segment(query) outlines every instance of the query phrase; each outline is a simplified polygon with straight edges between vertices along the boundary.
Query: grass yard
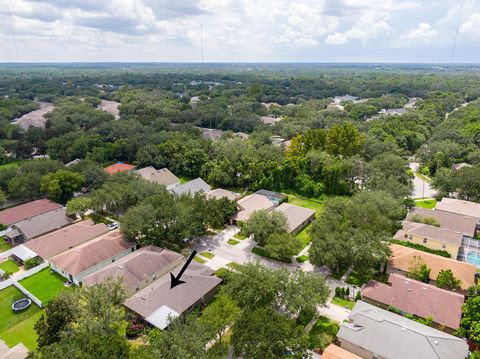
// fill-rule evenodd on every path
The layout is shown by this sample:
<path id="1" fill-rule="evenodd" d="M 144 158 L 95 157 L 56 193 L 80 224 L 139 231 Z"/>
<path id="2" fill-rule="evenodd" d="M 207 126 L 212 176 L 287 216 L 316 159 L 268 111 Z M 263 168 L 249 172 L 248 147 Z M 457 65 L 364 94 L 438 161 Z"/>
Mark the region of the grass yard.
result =
<path id="1" fill-rule="evenodd" d="M 312 225 L 310 224 L 306 227 L 295 236 L 301 241 L 302 245 L 302 249 L 306 247 L 311 241 L 311 238 L 309 234 L 308 235 L 308 230 L 310 229 Z"/>
<path id="2" fill-rule="evenodd" d="M 32 350 L 36 348 L 37 335 L 34 329 L 35 324 L 41 316 L 43 312 L 42 310 L 39 310 L 25 320 L 19 323 L 0 333 L 0 338 L 5 341 L 8 346 L 12 347 L 22 342 L 28 349 Z"/>
<path id="3" fill-rule="evenodd" d="M 363 276 L 359 275 L 356 271 L 352 271 L 349 275 L 345 281 L 348 284 L 354 285 L 358 287 L 360 287 L 371 279 L 372 279 L 372 276 Z"/>
<path id="4" fill-rule="evenodd" d="M 12 248 L 11 244 L 10 244 L 2 239 L 0 237 L 0 253 L 3 252 L 4 252 Z"/>
<path id="5" fill-rule="evenodd" d="M 339 306 L 348 308 L 348 309 L 352 310 L 355 303 L 356 302 L 345 299 L 341 298 L 335 296 L 332 300 L 331 303 Z"/>
<path id="6" fill-rule="evenodd" d="M 52 299 L 58 296 L 62 292 L 67 291 L 71 291 L 74 289 L 71 287 L 66 287 L 62 284 L 67 280 L 58 274 L 53 272 L 48 267 L 35 274 L 20 281 L 20 284 L 42 301 L 43 305 L 45 305 Z"/>
<path id="7" fill-rule="evenodd" d="M 233 269 L 238 271 L 242 271 L 243 267 L 243 265 L 235 262 L 231 262 L 227 264 L 227 266 Z"/>
<path id="8" fill-rule="evenodd" d="M 418 207 L 426 208 L 428 209 L 432 209 L 436 207 L 436 204 L 438 202 L 434 199 L 425 199 L 421 200 L 421 199 L 419 200 L 415 200 L 415 205 Z"/>
<path id="9" fill-rule="evenodd" d="M 238 245 L 236 244 L 240 243 L 240 241 L 232 239 L 229 239 L 227 242 L 228 244 L 233 245 Z"/>
<path id="10" fill-rule="evenodd" d="M 192 178 L 191 178 L 183 176 L 176 176 L 179 178 L 180 182 L 180 184 L 183 184 L 192 180 L 194 179 Z"/>
<path id="11" fill-rule="evenodd" d="M 17 264 L 13 261 L 9 259 L 0 263 L 0 269 L 6 272 L 13 273 L 14 273 L 20 270 Z"/>
<path id="12" fill-rule="evenodd" d="M 339 329 L 339 324 L 335 322 L 331 321 L 325 316 L 320 316 L 318 320 L 312 328 L 308 335 L 309 337 L 309 345 L 310 349 L 317 349 L 321 348 L 323 349 L 333 342 Z"/>
<path id="13" fill-rule="evenodd" d="M 303 255 L 296 258 L 296 259 L 298 263 L 303 263 L 309 260 L 309 256 L 307 255 Z"/>
<path id="14" fill-rule="evenodd" d="M 322 199 L 312 198 L 308 198 L 295 194 L 290 193 L 288 192 L 284 192 L 288 197 L 288 203 L 302 207 L 309 208 L 314 210 L 318 213 L 321 212 L 324 206 L 323 201 Z"/>
<path id="15" fill-rule="evenodd" d="M 214 258 L 215 255 L 212 253 L 206 251 L 201 253 L 200 254 L 200 255 L 206 258 L 210 259 Z"/>
<path id="16" fill-rule="evenodd" d="M 248 237 L 243 234 L 241 233 L 243 232 L 238 232 L 240 233 L 236 233 L 234 236 L 234 238 L 241 240 L 244 240 Z"/>
<path id="17" fill-rule="evenodd" d="M 203 264 L 207 262 L 207 261 L 197 256 L 196 255 L 193 259 L 197 262 Z"/>
<path id="18" fill-rule="evenodd" d="M 12 161 L 12 162 L 1 165 L 0 166 L 0 170 L 2 170 L 10 168 L 14 168 L 18 167 L 21 161 Z"/>

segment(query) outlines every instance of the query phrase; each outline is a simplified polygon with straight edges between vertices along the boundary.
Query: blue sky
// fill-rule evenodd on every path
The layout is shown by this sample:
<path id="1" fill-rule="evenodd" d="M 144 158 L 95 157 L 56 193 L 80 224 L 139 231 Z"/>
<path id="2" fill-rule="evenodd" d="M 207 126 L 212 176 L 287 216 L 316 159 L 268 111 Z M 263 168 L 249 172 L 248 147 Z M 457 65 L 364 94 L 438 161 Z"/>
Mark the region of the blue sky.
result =
<path id="1" fill-rule="evenodd" d="M 180 0 L 0 0 L 0 63 L 17 61 L 15 39 L 20 60 L 25 62 L 82 61 L 143 61 L 196 62 L 201 60 L 200 41 L 200 28 L 202 23 L 205 62 L 443 62 L 449 63 L 461 7 L 462 11 L 454 62 L 480 62 L 480 3 L 475 1 L 365 0 Z"/>

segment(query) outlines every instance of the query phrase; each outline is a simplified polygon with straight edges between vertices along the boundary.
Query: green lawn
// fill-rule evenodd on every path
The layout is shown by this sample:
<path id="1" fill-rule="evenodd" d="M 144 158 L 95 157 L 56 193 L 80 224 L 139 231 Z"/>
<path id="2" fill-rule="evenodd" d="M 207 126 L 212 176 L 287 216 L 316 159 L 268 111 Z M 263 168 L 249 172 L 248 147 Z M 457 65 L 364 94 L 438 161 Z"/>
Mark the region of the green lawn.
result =
<path id="1" fill-rule="evenodd" d="M 284 192 L 288 197 L 288 203 L 302 207 L 309 208 L 314 210 L 318 213 L 321 212 L 324 206 L 323 201 L 322 199 L 312 198 L 307 198 L 299 195 L 286 192 Z"/>
<path id="2" fill-rule="evenodd" d="M 241 242 L 238 241 L 233 239 L 229 239 L 227 242 L 228 244 L 232 245 L 236 245 Z"/>
<path id="3" fill-rule="evenodd" d="M 349 284 L 354 285 L 360 287 L 364 284 L 368 282 L 371 278 L 371 276 L 365 276 L 359 275 L 356 271 L 352 271 L 347 278 L 345 282 Z"/>
<path id="4" fill-rule="evenodd" d="M 2 239 L 0 239 L 0 253 L 3 252 L 4 252 L 12 248 L 11 244 L 10 244 Z"/>
<path id="5" fill-rule="evenodd" d="M 179 178 L 180 182 L 180 184 L 183 184 L 192 180 L 194 179 L 192 178 L 187 177 L 185 176 L 176 176 Z"/>
<path id="6" fill-rule="evenodd" d="M 39 272 L 27 278 L 26 278 L 19 282 L 23 286 L 35 296 L 42 301 L 43 305 L 45 305 L 52 299 L 58 296 L 62 292 L 67 291 L 71 291 L 74 289 L 71 287 L 66 287 L 63 285 L 66 279 L 58 274 L 51 271 L 49 267 L 47 267 Z"/>
<path id="7" fill-rule="evenodd" d="M 415 200 L 415 204 L 417 207 L 421 207 L 429 209 L 432 209 L 436 207 L 436 205 L 437 201 L 434 199 L 426 199 L 424 200 Z"/>
<path id="8" fill-rule="evenodd" d="M 309 234 L 308 235 L 308 231 L 311 227 L 311 224 L 310 224 L 306 227 L 295 236 L 300 240 L 302 244 L 301 248 L 303 249 L 304 248 L 311 242 L 311 238 Z"/>
<path id="9" fill-rule="evenodd" d="M 200 255 L 206 258 L 211 259 L 215 256 L 214 254 L 206 251 L 201 253 L 200 254 Z"/>
<path id="10" fill-rule="evenodd" d="M 21 161 L 15 161 L 1 165 L 0 166 L 0 170 L 11 168 L 18 167 Z"/>
<path id="11" fill-rule="evenodd" d="M 309 260 L 309 256 L 307 255 L 303 255 L 296 258 L 296 259 L 298 263 L 302 263 L 307 261 Z"/>
<path id="12" fill-rule="evenodd" d="M 10 348 L 22 342 L 28 349 L 32 350 L 36 348 L 37 335 L 34 329 L 35 324 L 41 316 L 44 310 L 38 310 L 32 315 L 23 321 L 0 333 L 1 340 L 2 338 Z"/>
<path id="13" fill-rule="evenodd" d="M 335 322 L 331 321 L 325 316 L 320 316 L 318 320 L 312 328 L 308 335 L 309 337 L 309 345 L 310 349 L 324 348 L 333 342 L 339 329 L 339 324 Z"/>
<path id="14" fill-rule="evenodd" d="M 351 310 L 352 310 L 354 305 L 355 305 L 355 302 L 345 299 L 337 297 L 334 297 L 331 302 L 331 303 L 342 307 L 346 307 Z"/>
<path id="15" fill-rule="evenodd" d="M 206 263 L 206 260 L 203 259 L 197 256 L 196 255 L 193 259 L 197 262 L 202 264 Z"/>
<path id="16" fill-rule="evenodd" d="M 13 273 L 17 272 L 19 269 L 18 265 L 13 261 L 9 259 L 0 263 L 0 269 L 6 272 Z"/>
<path id="17" fill-rule="evenodd" d="M 240 233 L 236 233 L 234 236 L 234 238 L 241 240 L 244 240 L 248 237 L 243 234 L 241 233 L 243 232 L 238 232 Z"/>
<path id="18" fill-rule="evenodd" d="M 243 269 L 243 265 L 235 262 L 231 262 L 227 264 L 227 266 L 238 271 L 241 271 Z"/>

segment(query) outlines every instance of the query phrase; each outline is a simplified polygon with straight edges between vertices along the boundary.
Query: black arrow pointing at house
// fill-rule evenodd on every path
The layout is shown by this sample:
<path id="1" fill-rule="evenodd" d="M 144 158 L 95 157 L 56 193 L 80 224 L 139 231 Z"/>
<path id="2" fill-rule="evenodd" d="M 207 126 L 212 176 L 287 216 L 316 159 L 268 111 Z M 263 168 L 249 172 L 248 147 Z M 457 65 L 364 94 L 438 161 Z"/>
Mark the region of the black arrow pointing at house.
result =
<path id="1" fill-rule="evenodd" d="M 184 281 L 180 280 L 181 277 L 193 259 L 197 253 L 198 252 L 194 250 L 176 277 L 175 278 L 174 274 L 170 272 L 171 280 L 171 284 L 170 289 L 172 289 L 178 285 L 185 283 Z"/>

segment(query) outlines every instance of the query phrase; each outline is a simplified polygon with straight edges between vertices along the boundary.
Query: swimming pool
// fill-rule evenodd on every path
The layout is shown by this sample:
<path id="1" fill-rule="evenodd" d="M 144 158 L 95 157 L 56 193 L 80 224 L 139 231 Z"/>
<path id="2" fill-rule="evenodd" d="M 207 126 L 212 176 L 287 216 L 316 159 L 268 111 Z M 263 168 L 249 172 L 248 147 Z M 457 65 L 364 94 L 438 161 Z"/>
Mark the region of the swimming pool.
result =
<path id="1" fill-rule="evenodd" d="M 466 257 L 466 261 L 469 263 L 474 265 L 478 267 L 480 266 L 480 256 L 477 252 L 471 251 L 467 253 Z"/>

